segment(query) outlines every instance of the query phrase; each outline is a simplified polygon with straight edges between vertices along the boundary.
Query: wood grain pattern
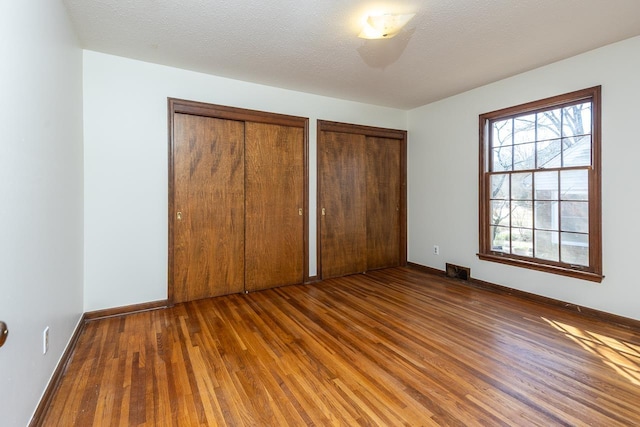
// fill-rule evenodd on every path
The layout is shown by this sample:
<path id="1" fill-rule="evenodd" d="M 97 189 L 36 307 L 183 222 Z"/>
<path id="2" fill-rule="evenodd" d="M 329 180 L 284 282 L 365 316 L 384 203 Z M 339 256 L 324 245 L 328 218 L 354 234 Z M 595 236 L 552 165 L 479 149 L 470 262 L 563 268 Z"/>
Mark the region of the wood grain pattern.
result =
<path id="1" fill-rule="evenodd" d="M 287 115 L 263 111 L 213 104 L 181 99 L 175 98 L 168 98 L 168 104 L 170 112 L 223 119 L 241 121 L 247 121 L 259 123 L 275 124 L 303 128 L 307 128 L 308 118 L 304 117 Z"/>
<path id="2" fill-rule="evenodd" d="M 304 203 L 305 185 L 303 128 L 248 122 L 245 126 L 245 291 L 254 291 L 278 286 L 303 283 L 304 278 Z"/>
<path id="3" fill-rule="evenodd" d="M 329 278 L 377 269 L 405 265 L 407 261 L 406 162 L 406 131 L 324 121 L 318 121 L 318 251 L 319 255 L 318 270 L 320 278 Z"/>
<path id="4" fill-rule="evenodd" d="M 88 322 L 42 424 L 46 426 L 211 426 L 360 425 L 623 426 L 640 425 L 640 330 L 619 327 L 509 295 L 500 295 L 403 266 L 324 281 L 313 285 L 282 287 L 245 295 L 237 294 L 180 304 L 171 308 Z"/>
<path id="5" fill-rule="evenodd" d="M 117 316 L 150 310 L 164 308 L 170 305 L 169 300 L 159 300 L 145 303 L 135 304 L 92 311 L 86 312 L 84 314 L 84 318 L 88 321 L 103 318 Z"/>
<path id="6" fill-rule="evenodd" d="M 364 135 L 334 132 L 322 132 L 318 144 L 318 157 L 319 205 L 321 209 L 319 213 L 321 270 L 321 278 L 330 278 L 365 271 L 367 267 L 366 194 L 366 139 Z"/>
<path id="7" fill-rule="evenodd" d="M 318 120 L 318 130 L 321 132 L 327 131 L 327 132 L 350 133 L 372 137 L 387 138 L 397 140 L 406 141 L 408 131 L 395 129 L 385 128 L 347 123 L 337 122 L 322 120 Z"/>
<path id="8" fill-rule="evenodd" d="M 400 163 L 400 145 L 397 140 L 385 138 L 367 137 L 366 142 L 366 172 L 367 188 L 366 197 L 367 207 L 366 211 L 367 241 L 367 270 L 400 266 L 400 198 L 401 190 Z"/>
<path id="9" fill-rule="evenodd" d="M 174 177 L 174 215 L 181 211 L 181 219 L 176 219 L 173 224 L 173 259 L 172 302 L 180 302 L 243 291 L 244 287 L 244 123 L 236 121 L 181 114 L 174 114 Z"/>

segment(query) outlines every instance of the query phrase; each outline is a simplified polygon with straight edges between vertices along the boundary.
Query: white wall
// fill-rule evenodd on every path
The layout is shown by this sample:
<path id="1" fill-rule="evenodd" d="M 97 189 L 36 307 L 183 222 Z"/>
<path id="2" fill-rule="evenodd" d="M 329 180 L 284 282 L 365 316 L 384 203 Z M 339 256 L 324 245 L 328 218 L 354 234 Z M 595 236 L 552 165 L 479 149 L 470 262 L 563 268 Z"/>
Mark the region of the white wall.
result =
<path id="1" fill-rule="evenodd" d="M 0 147 L 0 299 L 0 319 L 7 323 L 10 331 L 7 342 L 0 350 L 0 425 L 5 426 L 23 426 L 27 425 L 82 313 L 83 247 L 82 53 L 61 2 L 46 0 L 1 1 L 0 7 Z M 42 333 L 46 326 L 50 326 L 50 349 L 46 355 L 42 355 Z"/>
<path id="2" fill-rule="evenodd" d="M 632 166 L 640 151 L 633 123 L 640 110 L 635 101 L 640 94 L 638 37 L 560 62 L 407 112 L 345 101 L 242 82 L 93 52 L 84 51 L 85 189 L 85 286 L 84 311 L 90 311 L 163 299 L 167 297 L 167 97 L 172 97 L 308 117 L 310 121 L 310 275 L 316 274 L 316 125 L 316 118 L 402 129 L 409 125 L 409 260 L 443 270 L 446 261 L 472 267 L 472 277 L 640 320 L 640 288 L 634 285 L 633 273 L 635 241 L 640 240 L 640 227 L 634 216 L 638 202 L 623 191 L 640 178 L 640 172 Z M 477 192 L 478 114 L 599 84 L 603 86 L 603 213 L 604 282 L 599 284 L 477 260 L 478 239 Z M 432 255 L 433 244 L 440 245 L 441 255 Z"/>
<path id="3" fill-rule="evenodd" d="M 168 196 L 168 172 L 167 97 L 171 97 L 305 117 L 309 117 L 310 167 L 310 189 L 309 265 L 310 275 L 316 275 L 316 119 L 321 119 L 401 129 L 406 129 L 406 112 L 242 82 L 93 52 L 84 51 L 85 181 L 85 287 L 84 310 L 88 311 L 158 300 L 167 298 Z"/>
<path id="4" fill-rule="evenodd" d="M 636 273 L 640 243 L 640 200 L 637 189 L 640 178 L 640 143 L 638 127 L 640 112 L 640 38 L 633 38 L 416 109 L 408 113 L 409 133 L 408 188 L 409 214 L 409 261 L 444 270 L 445 261 L 470 267 L 473 277 L 513 288 L 640 320 L 640 288 Z M 600 284 L 478 260 L 478 114 L 596 85 L 602 85 L 603 215 L 603 267 L 606 278 Z M 433 245 L 440 245 L 440 255 L 433 255 Z"/>

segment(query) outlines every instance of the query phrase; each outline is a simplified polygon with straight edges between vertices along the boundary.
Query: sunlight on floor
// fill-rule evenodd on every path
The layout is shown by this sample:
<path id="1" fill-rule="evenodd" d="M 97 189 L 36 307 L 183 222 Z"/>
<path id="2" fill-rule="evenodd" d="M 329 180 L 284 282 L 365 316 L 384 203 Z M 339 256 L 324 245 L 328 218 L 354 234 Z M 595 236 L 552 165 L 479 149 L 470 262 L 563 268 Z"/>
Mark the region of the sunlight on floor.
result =
<path id="1" fill-rule="evenodd" d="M 549 324 L 556 329 L 562 332 L 570 339 L 578 344 L 586 350 L 600 357 L 602 361 L 613 369 L 620 375 L 628 380 L 633 384 L 640 386 L 640 345 L 622 341 L 614 338 L 574 327 L 570 325 L 542 317 Z"/>

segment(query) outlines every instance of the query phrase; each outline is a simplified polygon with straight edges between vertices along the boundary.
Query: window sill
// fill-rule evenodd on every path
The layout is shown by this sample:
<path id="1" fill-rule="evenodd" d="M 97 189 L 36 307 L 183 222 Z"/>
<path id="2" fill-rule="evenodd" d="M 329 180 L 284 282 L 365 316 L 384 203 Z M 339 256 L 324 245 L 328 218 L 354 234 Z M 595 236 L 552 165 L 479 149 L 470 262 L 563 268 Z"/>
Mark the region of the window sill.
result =
<path id="1" fill-rule="evenodd" d="M 599 283 L 603 281 L 604 275 L 592 272 L 568 268 L 560 266 L 543 264 L 532 261 L 505 256 L 490 254 L 484 254 L 478 253 L 477 255 L 480 260 L 495 262 L 519 267 L 541 271 L 570 277 Z"/>

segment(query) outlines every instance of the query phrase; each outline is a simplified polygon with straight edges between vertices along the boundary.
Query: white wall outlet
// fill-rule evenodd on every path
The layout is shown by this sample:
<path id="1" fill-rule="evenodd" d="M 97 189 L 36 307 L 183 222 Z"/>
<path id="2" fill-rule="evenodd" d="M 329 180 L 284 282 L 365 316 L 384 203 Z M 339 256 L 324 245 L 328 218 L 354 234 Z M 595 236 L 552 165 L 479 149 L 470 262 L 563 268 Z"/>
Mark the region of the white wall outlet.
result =
<path id="1" fill-rule="evenodd" d="M 439 255 L 440 254 L 439 247 L 438 245 L 434 245 L 433 249 L 433 253 L 436 255 Z"/>
<path id="2" fill-rule="evenodd" d="M 49 328 L 48 326 L 44 329 L 43 334 L 43 355 L 47 353 L 48 352 L 49 344 Z"/>

